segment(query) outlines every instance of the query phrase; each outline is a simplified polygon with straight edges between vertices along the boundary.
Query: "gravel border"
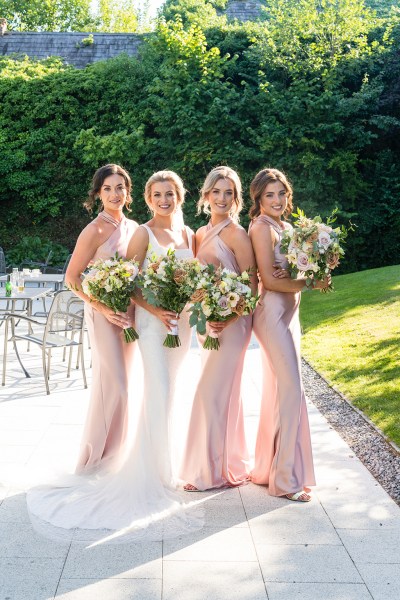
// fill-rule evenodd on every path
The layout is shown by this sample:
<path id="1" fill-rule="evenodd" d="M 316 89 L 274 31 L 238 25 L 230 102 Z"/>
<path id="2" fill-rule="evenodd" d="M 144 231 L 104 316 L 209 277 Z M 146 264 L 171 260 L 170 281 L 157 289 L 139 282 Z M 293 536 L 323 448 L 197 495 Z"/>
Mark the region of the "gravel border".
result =
<path id="1" fill-rule="evenodd" d="M 303 359 L 302 364 L 303 381 L 307 397 L 320 411 L 349 446 L 356 455 L 395 502 L 400 505 L 400 450 L 393 444 L 355 407 L 341 393 L 337 391 Z"/>

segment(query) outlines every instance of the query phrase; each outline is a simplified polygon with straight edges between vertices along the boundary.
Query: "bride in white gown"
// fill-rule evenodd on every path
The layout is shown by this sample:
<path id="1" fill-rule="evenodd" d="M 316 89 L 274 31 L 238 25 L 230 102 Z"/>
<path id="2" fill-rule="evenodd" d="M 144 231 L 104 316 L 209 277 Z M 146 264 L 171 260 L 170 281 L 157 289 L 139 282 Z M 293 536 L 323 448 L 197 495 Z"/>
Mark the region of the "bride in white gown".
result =
<path id="1" fill-rule="evenodd" d="M 36 529 L 47 536 L 58 539 L 74 535 L 74 539 L 124 541 L 135 539 L 159 539 L 176 536 L 202 526 L 202 512 L 195 503 L 183 502 L 184 491 L 178 492 L 172 466 L 171 431 L 173 401 L 178 371 L 189 349 L 191 336 L 188 313 L 184 310 L 179 319 L 179 334 L 182 346 L 176 348 L 165 348 L 162 343 L 177 314 L 159 307 L 150 306 L 141 298 L 137 298 L 136 327 L 139 334 L 138 342 L 142 356 L 144 375 L 144 395 L 132 446 L 123 462 L 111 472 L 101 468 L 92 475 L 74 476 L 53 485 L 34 488 L 28 492 L 27 501 L 31 520 Z M 181 214 L 184 192 L 182 180 L 172 171 L 161 171 L 153 175 L 146 184 L 145 199 L 153 215 L 151 220 L 137 229 L 129 245 L 126 258 L 134 258 L 146 266 L 151 252 L 164 256 L 169 248 L 173 248 L 178 258 L 194 257 L 192 230 L 184 226 Z"/>

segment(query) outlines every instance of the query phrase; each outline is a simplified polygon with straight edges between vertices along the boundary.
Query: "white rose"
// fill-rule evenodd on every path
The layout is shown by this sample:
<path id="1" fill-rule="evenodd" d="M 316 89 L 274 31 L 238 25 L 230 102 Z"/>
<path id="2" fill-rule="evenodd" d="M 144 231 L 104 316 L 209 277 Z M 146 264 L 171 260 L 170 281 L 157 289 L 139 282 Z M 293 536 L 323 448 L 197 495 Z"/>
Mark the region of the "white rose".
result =
<path id="1" fill-rule="evenodd" d="M 211 309 L 204 301 L 201 303 L 201 307 L 203 312 L 206 317 L 209 317 L 211 314 Z"/>
<path id="2" fill-rule="evenodd" d="M 302 251 L 306 252 L 306 253 L 313 249 L 313 244 L 309 242 L 303 242 L 302 247 L 301 246 Z"/>

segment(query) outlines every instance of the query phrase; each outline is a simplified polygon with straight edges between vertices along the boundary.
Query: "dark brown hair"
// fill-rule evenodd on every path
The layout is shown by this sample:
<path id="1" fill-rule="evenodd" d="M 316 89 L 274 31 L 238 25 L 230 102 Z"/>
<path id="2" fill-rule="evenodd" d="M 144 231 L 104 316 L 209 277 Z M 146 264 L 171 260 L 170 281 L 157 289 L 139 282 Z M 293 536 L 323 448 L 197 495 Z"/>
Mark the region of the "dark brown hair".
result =
<path id="1" fill-rule="evenodd" d="M 278 181 L 282 183 L 287 193 L 287 207 L 282 215 L 284 218 L 291 214 L 293 207 L 292 201 L 293 197 L 293 190 L 285 174 L 277 169 L 265 168 L 256 175 L 250 185 L 250 196 L 252 201 L 252 205 L 249 211 L 250 218 L 253 219 L 259 216 L 261 212 L 261 199 L 267 185 L 270 183 Z"/>
<path id="2" fill-rule="evenodd" d="M 84 203 L 84 207 L 91 213 L 98 199 L 103 184 L 106 178 L 112 175 L 117 174 L 123 177 L 127 191 L 127 199 L 125 205 L 126 209 L 130 212 L 130 206 L 132 202 L 131 192 L 132 186 L 131 178 L 126 170 L 117 164 L 107 164 L 107 165 L 100 167 L 95 173 L 92 180 L 91 188 L 88 193 L 88 200 Z"/>

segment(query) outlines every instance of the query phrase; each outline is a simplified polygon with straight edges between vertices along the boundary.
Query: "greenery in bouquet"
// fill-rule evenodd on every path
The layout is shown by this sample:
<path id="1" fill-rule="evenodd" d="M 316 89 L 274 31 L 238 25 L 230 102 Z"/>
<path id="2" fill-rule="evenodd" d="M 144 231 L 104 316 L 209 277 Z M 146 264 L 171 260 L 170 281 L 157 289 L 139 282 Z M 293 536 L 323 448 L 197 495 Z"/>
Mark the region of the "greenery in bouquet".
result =
<path id="1" fill-rule="evenodd" d="M 201 263 L 196 259 L 192 258 L 180 259 L 176 258 L 174 249 L 169 249 L 166 256 L 160 256 L 154 253 L 150 256 L 150 261 L 147 268 L 143 270 L 137 281 L 137 286 L 141 289 L 142 295 L 148 304 L 161 307 L 174 312 L 178 315 L 182 312 L 196 288 L 197 281 L 202 269 Z M 170 348 L 181 346 L 178 330 L 178 321 L 175 322 L 170 333 L 168 333 L 163 345 Z"/>
<path id="2" fill-rule="evenodd" d="M 82 283 L 82 288 L 85 294 L 92 300 L 96 300 L 104 304 L 115 311 L 126 312 L 130 304 L 135 289 L 137 276 L 139 272 L 138 263 L 132 260 L 128 260 L 121 258 L 116 252 L 115 256 L 105 260 L 97 260 L 90 266 L 90 270 L 85 274 Z M 139 337 L 134 327 L 124 328 L 124 338 L 126 342 L 133 342 Z"/>
<path id="3" fill-rule="evenodd" d="M 281 242 L 281 253 L 286 255 L 289 264 L 288 269 L 292 279 L 304 278 L 306 287 L 311 289 L 315 281 L 319 280 L 323 281 L 327 275 L 340 264 L 340 260 L 345 253 L 343 246 L 349 231 L 353 229 L 351 223 L 348 229 L 344 226 L 336 227 L 332 226 L 336 220 L 336 208 L 324 223 L 319 215 L 312 219 L 307 217 L 299 208 L 297 213 L 293 213 L 294 220 L 293 227 L 284 231 Z M 331 284 L 324 291 L 333 291 L 333 285 Z"/>
<path id="4" fill-rule="evenodd" d="M 191 313 L 190 322 L 191 326 L 196 326 L 197 331 L 201 334 L 205 334 L 207 330 L 207 322 L 223 322 L 235 317 L 250 314 L 255 308 L 258 297 L 253 295 L 249 283 L 249 271 L 244 271 L 240 275 L 224 268 L 208 264 L 203 269 L 195 290 L 191 297 Z M 219 350 L 220 344 L 217 335 L 209 330 L 204 343 L 203 348 Z"/>

